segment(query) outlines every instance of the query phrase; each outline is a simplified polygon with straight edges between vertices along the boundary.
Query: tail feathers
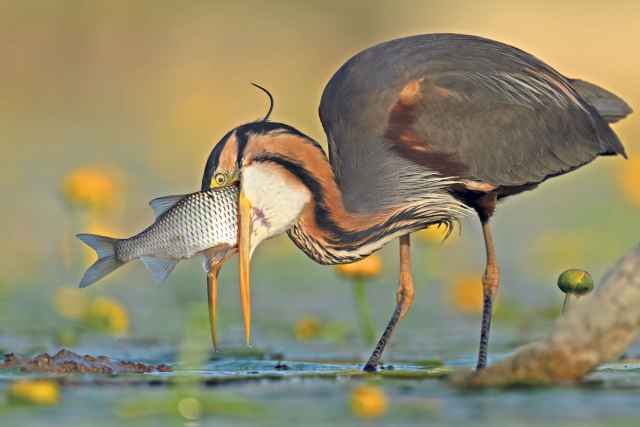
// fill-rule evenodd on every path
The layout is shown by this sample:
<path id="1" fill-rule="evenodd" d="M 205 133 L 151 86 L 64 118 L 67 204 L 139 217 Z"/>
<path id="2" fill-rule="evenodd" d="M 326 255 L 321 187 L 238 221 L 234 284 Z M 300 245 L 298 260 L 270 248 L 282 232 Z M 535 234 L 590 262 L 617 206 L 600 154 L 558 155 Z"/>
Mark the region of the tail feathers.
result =
<path id="1" fill-rule="evenodd" d="M 588 103 L 592 105 L 605 120 L 609 123 L 614 123 L 624 118 L 633 112 L 631 107 L 622 99 L 611 92 L 592 83 L 577 79 L 572 79 L 571 83 L 573 87 Z"/>
<path id="2" fill-rule="evenodd" d="M 115 251 L 115 246 L 118 240 L 112 238 L 90 234 L 78 234 L 77 237 L 83 242 L 92 248 L 97 253 L 98 259 L 85 273 L 78 287 L 83 288 L 89 286 L 124 264 L 125 263 L 117 259 Z"/>

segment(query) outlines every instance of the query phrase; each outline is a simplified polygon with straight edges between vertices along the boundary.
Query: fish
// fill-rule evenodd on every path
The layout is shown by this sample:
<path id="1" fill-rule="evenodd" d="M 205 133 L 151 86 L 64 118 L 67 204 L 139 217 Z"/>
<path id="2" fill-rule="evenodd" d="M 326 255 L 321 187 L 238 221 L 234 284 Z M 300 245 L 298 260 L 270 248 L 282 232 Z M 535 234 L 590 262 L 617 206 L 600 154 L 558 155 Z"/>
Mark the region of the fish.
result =
<path id="1" fill-rule="evenodd" d="M 95 251 L 98 257 L 97 261 L 87 269 L 78 285 L 82 288 L 87 287 L 127 263 L 140 259 L 150 271 L 154 280 L 159 283 L 165 281 L 179 261 L 200 254 L 205 255 L 205 271 L 207 267 L 207 257 L 215 257 L 212 252 L 230 252 L 236 247 L 238 232 L 237 217 L 239 190 L 236 185 L 187 194 L 166 196 L 150 200 L 149 205 L 153 209 L 156 218 L 153 224 L 134 236 L 122 239 L 92 234 L 77 234 L 76 237 Z"/>

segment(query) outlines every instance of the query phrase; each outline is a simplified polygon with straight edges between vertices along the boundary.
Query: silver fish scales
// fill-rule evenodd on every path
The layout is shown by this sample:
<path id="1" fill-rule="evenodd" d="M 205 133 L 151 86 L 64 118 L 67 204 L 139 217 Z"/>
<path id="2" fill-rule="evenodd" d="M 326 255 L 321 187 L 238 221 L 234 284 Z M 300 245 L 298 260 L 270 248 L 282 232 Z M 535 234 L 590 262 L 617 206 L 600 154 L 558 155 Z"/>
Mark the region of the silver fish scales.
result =
<path id="1" fill-rule="evenodd" d="M 221 244 L 235 245 L 237 237 L 237 188 L 235 186 L 211 191 L 197 192 L 180 199 L 171 209 L 159 215 L 155 223 L 140 233 L 128 239 L 121 240 L 116 246 L 116 257 L 125 262 L 148 255 L 170 259 L 182 259 L 189 258 L 208 248 Z M 151 202 L 162 201 L 167 198 L 160 198 Z"/>
<path id="2" fill-rule="evenodd" d="M 141 259 L 150 270 L 155 280 L 162 281 L 169 275 L 179 260 L 189 258 L 216 246 L 228 250 L 236 245 L 237 237 L 237 219 L 238 189 L 234 186 L 182 195 L 162 197 L 153 200 L 149 203 L 157 215 L 154 223 L 141 232 L 129 238 L 119 239 L 88 234 L 79 234 L 78 238 L 95 250 L 99 259 L 89 268 L 81 280 L 80 287 L 88 286 L 124 264 L 136 259 Z"/>

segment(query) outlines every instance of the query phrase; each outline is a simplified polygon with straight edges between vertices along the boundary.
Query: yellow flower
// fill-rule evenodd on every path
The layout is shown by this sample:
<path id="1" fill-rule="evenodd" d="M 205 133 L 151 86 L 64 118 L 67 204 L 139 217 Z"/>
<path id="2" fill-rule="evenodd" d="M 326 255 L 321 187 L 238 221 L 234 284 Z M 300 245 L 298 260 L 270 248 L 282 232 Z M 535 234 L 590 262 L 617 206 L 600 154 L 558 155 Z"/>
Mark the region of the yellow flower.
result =
<path id="1" fill-rule="evenodd" d="M 479 276 L 465 275 L 456 280 L 449 289 L 450 291 L 451 301 L 455 309 L 466 314 L 474 314 L 482 312 L 483 304 L 483 289 L 481 280 Z"/>
<path id="2" fill-rule="evenodd" d="M 619 186 L 623 193 L 631 202 L 640 207 L 640 159 L 637 155 L 632 157 L 621 165 L 620 173 L 618 177 Z"/>
<path id="3" fill-rule="evenodd" d="M 105 172 L 95 168 L 78 168 L 67 175 L 64 179 L 62 189 L 65 200 L 72 206 L 88 209 L 103 210 L 110 208 L 114 205 L 114 201 L 116 188 L 113 177 Z"/>
<path id="4" fill-rule="evenodd" d="M 89 306 L 89 300 L 86 293 L 79 289 L 75 288 L 59 288 L 55 290 L 54 299 L 54 305 L 57 311 L 64 317 L 70 319 L 77 319 L 83 316 L 83 315 L 87 310 Z"/>
<path id="5" fill-rule="evenodd" d="M 349 279 L 363 279 L 372 278 L 380 274 L 382 267 L 382 263 L 381 259 L 378 255 L 374 254 L 358 261 L 348 264 L 342 264 L 337 266 L 336 269 L 337 273 L 342 276 Z"/>
<path id="6" fill-rule="evenodd" d="M 129 323 L 128 315 L 126 310 L 119 302 L 114 299 L 103 297 L 99 297 L 91 302 L 82 290 L 69 288 L 61 288 L 56 290 L 54 297 L 54 305 L 59 313 L 64 317 L 70 319 L 79 319 L 87 326 L 98 331 L 120 336 L 128 331 Z M 69 335 L 66 330 L 60 337 L 67 338 Z"/>
<path id="7" fill-rule="evenodd" d="M 94 329 L 116 335 L 124 334 L 128 331 L 129 323 L 127 311 L 119 302 L 113 299 L 105 297 L 98 297 L 93 302 L 83 317 L 85 322 Z"/>
<path id="8" fill-rule="evenodd" d="M 193 397 L 186 397 L 179 400 L 177 407 L 179 414 L 183 417 L 188 420 L 197 420 L 201 417 L 202 411 L 202 406 L 199 400 Z"/>
<path id="9" fill-rule="evenodd" d="M 19 380 L 10 385 L 7 392 L 9 401 L 13 403 L 39 405 L 52 405 L 58 403 L 60 398 L 58 385 L 55 382 L 47 380 Z"/>
<path id="10" fill-rule="evenodd" d="M 323 327 L 321 320 L 316 317 L 308 316 L 297 322 L 294 329 L 295 337 L 300 341 L 308 341 L 312 340 L 316 338 L 321 334 Z"/>
<path id="11" fill-rule="evenodd" d="M 447 239 L 451 239 L 455 237 L 455 227 L 454 225 L 450 232 L 449 229 L 446 225 L 442 224 L 435 224 L 417 232 L 418 238 L 427 243 L 432 244 L 439 244 L 443 243 Z"/>
<path id="12" fill-rule="evenodd" d="M 387 399 L 382 389 L 377 386 L 364 384 L 356 387 L 351 394 L 351 409 L 353 414 L 362 418 L 376 418 L 382 416 L 387 410 Z"/>

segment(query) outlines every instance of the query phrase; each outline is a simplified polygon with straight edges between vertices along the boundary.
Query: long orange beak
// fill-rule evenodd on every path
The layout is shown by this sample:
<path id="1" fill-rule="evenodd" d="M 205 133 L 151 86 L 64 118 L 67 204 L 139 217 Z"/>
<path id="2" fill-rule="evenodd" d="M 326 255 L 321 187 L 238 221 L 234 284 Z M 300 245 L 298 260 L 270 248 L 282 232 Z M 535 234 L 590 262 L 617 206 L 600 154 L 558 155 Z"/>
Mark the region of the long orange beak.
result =
<path id="1" fill-rule="evenodd" d="M 217 299 L 218 277 L 223 264 L 229 256 L 236 251 L 227 248 L 218 246 L 210 249 L 205 252 L 204 267 L 207 274 L 207 285 L 208 303 L 210 327 L 210 333 L 214 352 L 217 351 L 217 330 L 216 326 L 217 318 Z"/>
<path id="2" fill-rule="evenodd" d="M 251 346 L 251 312 L 250 289 L 250 261 L 251 239 L 251 204 L 241 190 L 239 200 L 239 235 L 238 242 L 239 260 L 240 282 L 240 291 L 245 331 L 245 342 L 247 346 Z"/>

